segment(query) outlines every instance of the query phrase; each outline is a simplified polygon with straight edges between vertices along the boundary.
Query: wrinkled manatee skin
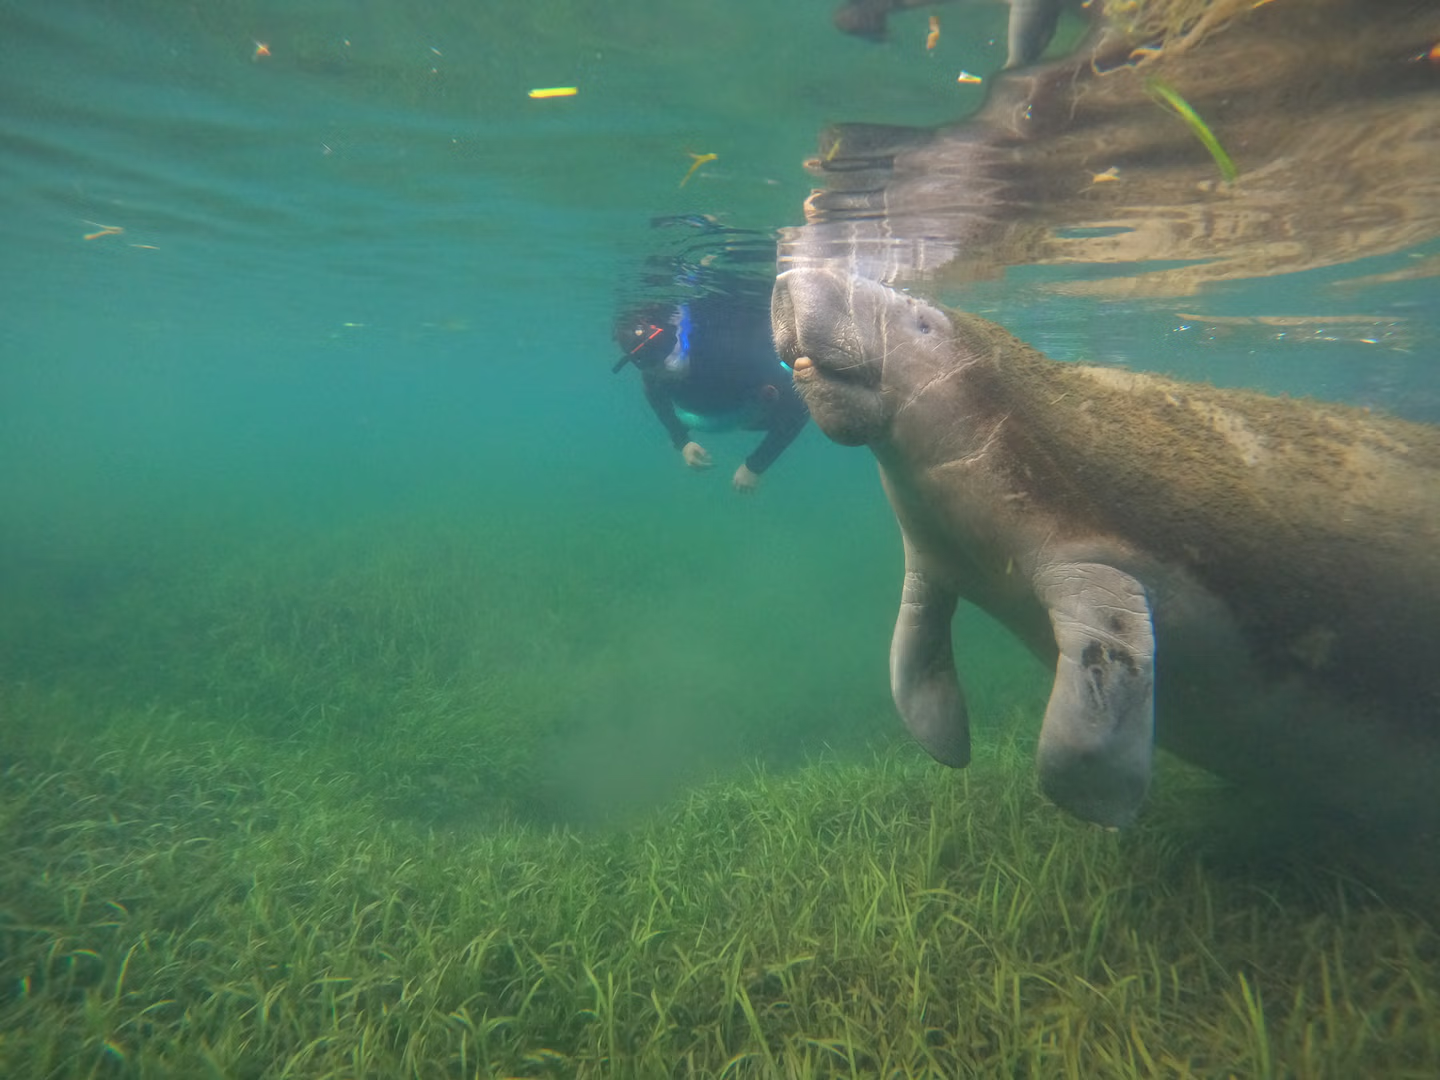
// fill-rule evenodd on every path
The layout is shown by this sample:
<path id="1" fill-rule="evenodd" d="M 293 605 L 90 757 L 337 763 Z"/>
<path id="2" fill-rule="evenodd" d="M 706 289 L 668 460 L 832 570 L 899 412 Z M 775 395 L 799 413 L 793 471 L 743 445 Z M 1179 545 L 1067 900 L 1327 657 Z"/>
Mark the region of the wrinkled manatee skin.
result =
<path id="1" fill-rule="evenodd" d="M 840 270 L 800 267 L 779 275 L 771 305 L 776 344 L 818 426 L 835 441 L 872 450 L 904 541 L 905 580 L 890 662 L 896 706 L 922 745 L 949 765 L 969 760 L 969 722 L 953 657 L 965 660 L 966 642 L 949 642 L 949 617 L 960 598 L 987 610 L 1056 673 L 1036 756 L 1043 788 L 1057 803 L 1086 820 L 1117 827 L 1132 821 L 1146 795 L 1154 744 L 1240 783 L 1340 813 L 1383 834 L 1440 834 L 1440 677 L 1435 620 L 1440 595 L 1440 429 L 1343 406 L 1188 383 L 1136 372 L 1053 362 L 994 324 Z"/>

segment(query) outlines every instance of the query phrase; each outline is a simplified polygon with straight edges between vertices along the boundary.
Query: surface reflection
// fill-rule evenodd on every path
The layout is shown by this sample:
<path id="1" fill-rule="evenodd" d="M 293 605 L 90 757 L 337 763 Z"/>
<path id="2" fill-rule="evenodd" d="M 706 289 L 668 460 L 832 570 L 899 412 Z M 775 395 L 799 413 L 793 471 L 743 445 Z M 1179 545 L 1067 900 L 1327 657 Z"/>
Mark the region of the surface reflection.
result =
<path id="1" fill-rule="evenodd" d="M 1433 4 L 1368 0 L 1317 0 L 1305 5 L 1247 5 L 1230 22 L 1203 21 L 1150 48 L 1104 25 L 1068 60 L 995 76 L 987 105 L 963 123 L 935 129 L 840 124 L 826 130 L 808 167 L 824 184 L 806 202 L 806 225 L 784 231 L 780 268 L 822 264 L 893 284 L 927 278 L 948 286 L 991 279 L 1021 265 L 1066 267 L 1045 289 L 1095 298 L 1192 296 L 1212 283 L 1289 274 L 1408 250 L 1440 234 L 1440 65 L 1429 58 L 1436 34 Z M 1238 179 L 1228 183 L 1198 133 L 1160 96 L 1168 87 L 1188 105 L 1236 164 Z M 1440 267 L 1432 256 L 1378 275 L 1432 276 Z"/>

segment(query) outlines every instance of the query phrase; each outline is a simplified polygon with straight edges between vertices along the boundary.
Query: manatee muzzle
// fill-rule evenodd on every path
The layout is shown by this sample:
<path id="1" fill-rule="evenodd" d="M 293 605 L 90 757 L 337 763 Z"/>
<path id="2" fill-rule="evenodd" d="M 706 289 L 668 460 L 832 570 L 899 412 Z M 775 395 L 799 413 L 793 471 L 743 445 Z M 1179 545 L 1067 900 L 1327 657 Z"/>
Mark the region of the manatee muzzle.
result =
<path id="1" fill-rule="evenodd" d="M 854 316 L 845 280 L 828 271 L 812 269 L 796 269 L 778 276 L 772 298 L 772 315 L 776 348 L 782 360 L 793 369 L 795 360 L 807 356 L 821 373 L 847 381 L 872 382 L 873 375 L 856 338 Z"/>

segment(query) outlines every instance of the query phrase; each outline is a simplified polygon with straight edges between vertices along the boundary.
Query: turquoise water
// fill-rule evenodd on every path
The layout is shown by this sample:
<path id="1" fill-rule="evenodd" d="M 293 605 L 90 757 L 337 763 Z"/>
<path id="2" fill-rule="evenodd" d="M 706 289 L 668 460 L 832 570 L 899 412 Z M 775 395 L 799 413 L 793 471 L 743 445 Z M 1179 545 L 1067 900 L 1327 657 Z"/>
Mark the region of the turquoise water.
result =
<path id="1" fill-rule="evenodd" d="M 19 522 L 74 509 L 82 492 L 92 513 L 146 516 L 151 500 L 181 500 L 192 512 L 258 486 L 274 506 L 449 497 L 455 487 L 508 502 L 625 501 L 647 509 L 691 498 L 676 515 L 785 514 L 799 502 L 844 492 L 877 514 L 865 462 L 807 437 L 772 478 L 763 507 L 733 507 L 712 482 L 679 475 L 645 420 L 634 385 L 608 375 L 608 323 L 615 290 L 657 244 L 646 223 L 657 214 L 708 213 L 744 230 L 794 225 L 811 182 L 799 167 L 824 124 L 844 120 L 922 125 L 957 119 L 980 102 L 984 89 L 954 85 L 951 68 L 995 69 L 1005 9 L 977 4 L 934 55 L 924 55 L 922 16 L 896 17 L 896 40 L 881 48 L 832 32 L 826 3 L 756 4 L 521 5 L 175 4 L 9 4 L 4 48 L 6 355 L 3 392 L 6 504 Z M 1424 281 L 1398 284 L 1350 303 L 1350 311 L 1406 319 L 1404 351 L 1355 346 L 1281 347 L 1262 329 L 1217 342 L 1163 308 L 1099 322 L 1095 304 L 1011 304 L 1010 325 L 1059 357 L 1100 355 L 1191 376 L 1435 412 L 1433 379 L 1420 346 L 1433 330 L 1434 300 Z M 1212 306 L 1233 312 L 1294 311 L 1312 285 L 1303 279 Z M 526 90 L 575 84 L 574 99 L 528 100 Z M 719 154 L 682 188 L 690 152 Z M 103 224 L 126 232 L 83 241 Z"/>
<path id="2" fill-rule="evenodd" d="M 181 1075 L 203 1058 L 221 1075 L 321 1075 L 206 1049 L 143 1067 L 140 1028 L 86 1029 L 84 1051 L 40 1051 L 40 955 L 69 958 L 68 1005 L 123 980 L 130 941 L 52 929 L 67 918 L 113 929 L 100 905 L 141 903 L 69 880 L 67 807 L 130 792 L 151 734 L 187 761 L 248 760 L 201 797 L 165 755 L 141 817 L 193 796 L 198 833 L 286 815 L 274 776 L 315 763 L 299 802 L 341 784 L 359 816 L 334 828 L 406 829 L 417 848 L 520 823 L 557 849 L 515 863 L 591 867 L 712 781 L 744 785 L 757 761 L 783 779 L 807 761 L 910 753 L 890 700 L 886 659 L 902 568 L 899 537 L 870 456 L 806 430 L 748 498 L 730 491 L 729 476 L 757 439 L 744 431 L 706 437 L 717 468 L 687 472 L 648 411 L 631 370 L 612 376 L 611 314 L 650 256 L 681 243 L 653 219 L 703 213 L 750 237 L 801 224 L 820 130 L 833 123 L 948 125 L 981 107 L 987 88 L 955 83 L 958 69 L 994 76 L 1005 59 L 1005 5 L 944 7 L 941 45 L 925 50 L 928 8 L 894 15 L 892 40 L 878 46 L 834 31 L 831 0 L 421 2 L 14 0 L 0 5 L 0 282 L 0 726 L 10 791 L 59 791 L 54 819 L 6 810 L 15 836 L 47 838 L 1 894 L 0 1013 L 11 1008 L 14 1060 L 42 1075 Z M 1430 238 L 1366 259 L 1177 298 L 1103 299 L 1050 289 L 1097 275 L 1094 266 L 1043 265 L 947 293 L 1054 356 L 1369 407 L 1440 423 L 1435 280 L 1406 272 L 1440 256 Z M 1211 1012 L 1175 1037 L 1203 1041 L 1242 1005 L 1229 958 L 1279 938 L 1285 963 L 1346 928 L 1349 909 L 1311 878 L 1289 890 L 1260 842 L 1206 886 L 1224 898 Z M 981 758 L 1021 741 L 1019 781 L 1051 678 L 1001 627 L 967 611 L 956 629 Z M 1350 1016 L 1372 1039 L 1279 1066 L 1270 1075 L 1364 1075 L 1386 1033 L 1417 1077 L 1434 1064 L 1435 939 L 1382 907 L 1412 951 L 1396 1030 L 1369 1021 L 1397 999 L 1358 992 Z M 1173 785 L 1136 857 L 1103 848 L 1103 872 L 1075 872 L 1102 895 L 1150 887 L 1136 875 L 1193 857 L 1184 798 L 1212 791 L 1190 773 L 1161 773 Z M 503 1059 L 528 1075 L 656 1075 L 541 1024 Z M 1171 1065 L 1121 1074 L 1257 1075 L 1265 1055 L 1186 1059 L 1179 1049 Z M 1012 787 L 1011 837 L 1062 828 Z M 1309 1045 L 1309 1000 L 1280 979 L 1267 1002 L 1296 1002 L 1287 1045 Z M 1175 872 L 1156 892 L 1160 926 L 1187 922 L 1177 896 L 1201 895 Z M 262 918 L 196 900 L 176 924 L 212 909 L 229 929 L 265 936 Z M 592 984 L 574 972 L 553 1013 L 579 1026 Z M 748 1052 L 737 1006 L 707 1076 Z M 1162 1031 L 1187 1014 L 1174 961 L 1172 1001 L 1145 1014 Z M 1037 1050 L 1009 1075 L 1061 1075 L 1068 1065 Z M 163 969 L 140 971 L 131 984 L 171 1002 Z M 88 984 L 73 969 L 91 950 L 108 966 Z M 124 780 L 108 772 L 125 745 L 141 746 Z M 1102 928 L 1075 918 L 1087 963 Z M 551 1046 L 590 1064 L 545 1071 Z M 79 1007 L 51 1027 L 76 1047 Z M 880 770 L 896 806 L 901 775 L 914 761 Z M 474 852 L 442 849 L 432 866 L 463 866 Z M 438 1075 L 490 1075 L 457 1057 Z M 575 96 L 532 100 L 530 89 L 574 86 Z M 929 810 L 898 818 L 913 840 Z M 399 1075 L 355 1064 L 327 1075 Z M 443 1022 L 464 1008 L 459 997 L 434 1006 Z M 1082 32 L 1067 15 L 1058 49 Z M 85 810 L 120 829 L 124 813 Z M 1029 1046 L 1073 1045 L 1043 1032 Z"/>
<path id="3" fill-rule="evenodd" d="M 726 479 L 752 442 L 743 432 L 714 439 L 718 468 L 701 476 L 682 470 L 630 379 L 610 375 L 614 299 L 647 256 L 670 242 L 649 227 L 655 215 L 705 213 L 748 231 L 794 223 L 811 182 L 799 167 L 823 125 L 838 119 L 937 123 L 981 100 L 939 65 L 833 33 L 825 5 L 659 4 L 12 4 L 4 49 L 6 288 L 0 427 L 5 531 L 14 589 L 42 589 L 33 573 L 105 579 L 114 561 L 163 559 L 152 548 L 172 544 L 204 562 L 212 531 L 242 545 L 446 514 L 505 521 L 547 558 L 586 565 L 603 585 L 610 544 L 649 554 L 660 583 L 696 571 L 673 618 L 702 626 L 706 608 L 734 597 L 740 635 L 696 630 L 715 666 L 760 667 L 779 680 L 794 649 L 833 659 L 836 697 L 885 702 L 884 645 L 896 581 L 895 534 L 868 460 L 806 431 L 752 502 L 732 497 Z M 976 35 L 944 62 L 995 66 L 1004 10 L 976 11 Z M 576 85 L 573 99 L 530 100 L 528 90 Z M 719 154 L 681 187 L 693 153 Z M 632 648 L 664 650 L 668 625 Z M 591 564 L 590 536 L 606 545 Z M 125 232 L 84 240 L 109 225 Z"/>
<path id="4" fill-rule="evenodd" d="M 167 559 L 201 580 L 243 562 L 246 550 L 297 549 L 335 535 L 421 534 L 431 518 L 500 528 L 530 561 L 512 560 L 514 620 L 528 611 L 595 661 L 605 646 L 634 659 L 610 667 L 585 712 L 611 718 L 658 699 L 654 715 L 691 718 L 645 737 L 667 769 L 736 764 L 758 748 L 785 756 L 825 744 L 835 701 L 890 722 L 883 656 L 898 575 L 898 542 L 869 458 L 806 431 L 748 501 L 728 491 L 727 477 L 754 442 L 746 432 L 711 439 L 720 466 L 704 475 L 684 471 L 646 410 L 631 372 L 611 376 L 610 316 L 649 256 L 693 241 L 650 226 L 657 217 L 705 214 L 753 239 L 797 223 L 813 180 L 801 167 L 825 125 L 843 121 L 927 126 L 958 121 L 984 101 L 985 87 L 956 85 L 953 69 L 994 73 L 1002 61 L 1005 7 L 981 4 L 947 16 L 942 48 L 925 52 L 923 12 L 895 15 L 891 41 L 879 46 L 834 32 L 825 0 L 781 5 L 744 1 L 722 4 L 165 4 L 13 3 L 2 44 L 6 318 L 0 391 L 0 492 L 12 612 L 47 611 L 40 625 L 11 620 L 10 679 L 47 685 L 81 678 L 87 639 L 75 627 L 126 621 L 120 602 L 164 612 Z M 1440 388 L 1428 353 L 1438 309 L 1430 279 L 1385 281 L 1329 298 L 1327 283 L 1402 270 L 1434 254 L 1434 243 L 1350 264 L 1154 302 L 1057 297 L 1041 287 L 1094 274 L 1088 267 L 1020 267 L 959 297 L 1060 359 L 1093 359 L 1205 381 L 1373 405 L 1422 421 L 1440 418 Z M 1034 703 L 1042 673 L 980 616 L 969 616 L 995 657 L 997 700 Z M 794 725 L 719 746 L 710 733 L 741 700 L 782 699 Z M 105 680 L 141 699 L 166 682 L 152 655 L 202 646 L 168 639 Z M 1339 314 L 1359 322 L 1278 327 L 1235 317 Z M 625 558 L 630 591 L 650 606 L 620 611 L 604 600 Z M 533 87 L 575 86 L 574 97 L 530 99 Z M 622 754 L 613 785 L 634 781 Z M 696 153 L 718 155 L 685 179 Z M 547 577 L 564 565 L 567 596 Z"/>

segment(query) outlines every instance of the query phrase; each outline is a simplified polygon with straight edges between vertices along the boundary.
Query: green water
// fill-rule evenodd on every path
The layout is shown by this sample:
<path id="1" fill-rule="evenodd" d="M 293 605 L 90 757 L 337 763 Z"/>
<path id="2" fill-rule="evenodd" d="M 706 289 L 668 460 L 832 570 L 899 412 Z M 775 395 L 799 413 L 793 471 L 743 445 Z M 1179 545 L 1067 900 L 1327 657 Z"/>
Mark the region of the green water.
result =
<path id="1" fill-rule="evenodd" d="M 659 241 L 653 216 L 702 213 L 762 234 L 800 222 L 818 130 L 836 120 L 925 125 L 956 121 L 984 100 L 955 70 L 993 73 L 1004 60 L 1004 5 L 946 9 L 942 48 L 926 53 L 924 10 L 894 18 L 895 39 L 879 47 L 834 32 L 828 2 L 98 2 L 17 0 L 0 6 L 0 205 L 5 318 L 0 323 L 0 1072 L 6 1077 L 1432 1076 L 1440 1071 L 1440 937 L 1403 903 L 1381 899 L 1315 837 L 1167 758 L 1142 826 L 1119 838 L 1063 818 L 1035 792 L 1028 759 L 1050 677 L 994 623 L 966 612 L 955 628 L 977 736 L 976 765 L 960 776 L 934 766 L 905 740 L 889 698 L 886 652 L 902 572 L 898 535 L 869 456 L 806 431 L 748 499 L 726 482 L 755 439 L 721 434 L 709 474 L 683 470 L 627 372 L 612 377 L 611 307 Z M 1061 359 L 1103 357 L 1193 378 L 1376 405 L 1434 421 L 1440 394 L 1423 352 L 1437 317 L 1431 285 L 1401 280 L 1365 301 L 1380 326 L 1405 325 L 1403 341 L 1316 340 L 1177 320 L 1176 306 L 1033 300 L 1023 272 L 983 293 L 986 310 Z M 1230 314 L 1292 309 L 1310 280 L 1214 298 Z M 574 85 L 573 98 L 529 99 L 529 89 Z"/>

